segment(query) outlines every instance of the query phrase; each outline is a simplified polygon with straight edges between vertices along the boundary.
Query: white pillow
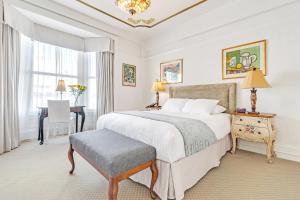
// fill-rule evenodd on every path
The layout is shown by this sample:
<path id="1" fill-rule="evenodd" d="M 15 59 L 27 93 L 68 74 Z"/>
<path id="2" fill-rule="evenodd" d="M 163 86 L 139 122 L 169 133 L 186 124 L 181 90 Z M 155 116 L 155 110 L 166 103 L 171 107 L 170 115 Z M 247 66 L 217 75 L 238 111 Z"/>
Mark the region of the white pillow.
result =
<path id="1" fill-rule="evenodd" d="M 187 102 L 186 103 L 183 109 L 183 112 L 190 113 L 195 113 L 208 114 L 212 114 L 219 101 L 220 100 L 208 99 L 196 99 L 194 100 L 190 100 Z"/>
<path id="2" fill-rule="evenodd" d="M 163 105 L 162 110 L 162 111 L 173 112 L 182 112 L 182 110 L 185 104 L 189 99 L 172 98 L 168 99 L 166 103 Z"/>
<path id="3" fill-rule="evenodd" d="M 227 109 L 225 107 L 218 105 L 217 105 L 214 110 L 213 113 L 214 114 L 219 114 L 225 112 Z"/>

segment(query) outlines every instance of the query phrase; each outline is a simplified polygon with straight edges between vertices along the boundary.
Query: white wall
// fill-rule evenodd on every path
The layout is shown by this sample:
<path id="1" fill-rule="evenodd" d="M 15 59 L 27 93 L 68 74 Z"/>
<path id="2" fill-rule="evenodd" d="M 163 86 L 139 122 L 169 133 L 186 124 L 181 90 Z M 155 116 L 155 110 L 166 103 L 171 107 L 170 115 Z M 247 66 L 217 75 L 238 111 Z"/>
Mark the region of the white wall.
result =
<path id="1" fill-rule="evenodd" d="M 145 107 L 146 97 L 147 96 L 143 95 L 147 77 L 146 70 L 145 60 L 141 56 L 141 48 L 133 43 L 123 40 L 120 38 L 116 40 L 115 66 L 114 70 L 115 102 L 115 111 L 124 110 L 136 110 L 136 109 L 140 110 Z M 122 64 L 124 63 L 131 64 L 136 66 L 137 74 L 137 82 L 136 87 L 122 86 Z"/>
<path id="2" fill-rule="evenodd" d="M 300 161 L 300 68 L 300 52 L 299 48 L 300 44 L 300 3 L 298 2 L 283 7 L 249 17 L 197 34 L 188 36 L 184 34 L 184 38 L 179 37 L 172 42 L 168 41 L 169 49 L 167 48 L 163 51 L 163 39 L 166 38 L 166 34 L 155 38 L 155 40 L 150 41 L 144 52 L 148 55 L 146 60 L 149 77 L 146 86 L 146 90 L 151 87 L 152 81 L 159 77 L 159 68 L 160 62 L 180 58 L 184 59 L 184 74 L 183 79 L 184 85 L 215 83 L 236 82 L 241 83 L 242 79 L 235 79 L 223 81 L 221 77 L 221 49 L 258 40 L 267 39 L 267 69 L 268 73 L 266 78 L 273 87 L 270 89 L 262 89 L 258 91 L 258 97 L 257 110 L 261 112 L 269 112 L 278 114 L 275 121 L 278 134 L 275 149 L 279 157 Z M 249 90 L 238 89 L 238 97 L 237 101 L 238 107 L 245 107 L 250 110 Z M 265 153 L 264 145 L 242 142 L 240 147 L 256 152 Z M 192 29 L 184 29 L 185 33 L 194 33 L 202 27 L 195 24 Z M 147 102 L 152 102 L 154 98 L 148 91 Z M 166 93 L 162 95 L 162 102 L 168 95 Z M 169 31 L 168 38 L 174 38 L 171 33 Z"/>

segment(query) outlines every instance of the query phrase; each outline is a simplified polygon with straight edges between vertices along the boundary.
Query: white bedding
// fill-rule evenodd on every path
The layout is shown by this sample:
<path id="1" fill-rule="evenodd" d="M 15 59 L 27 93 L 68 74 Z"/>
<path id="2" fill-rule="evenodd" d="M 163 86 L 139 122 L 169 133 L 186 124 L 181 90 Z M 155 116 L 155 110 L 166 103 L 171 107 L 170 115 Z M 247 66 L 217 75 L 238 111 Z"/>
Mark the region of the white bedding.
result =
<path id="1" fill-rule="evenodd" d="M 167 123 L 138 117 L 134 116 L 115 113 L 109 113 L 111 114 L 104 115 L 99 118 L 97 122 L 97 129 L 102 129 L 106 128 L 114 131 L 118 133 L 134 139 L 138 140 L 155 147 L 157 152 L 157 159 L 171 163 L 176 161 L 185 157 L 184 144 L 183 139 L 181 134 L 176 127 L 172 125 Z M 202 120 L 204 122 L 213 130 L 218 140 L 221 139 L 230 132 L 230 115 L 225 113 L 209 115 L 196 114 L 184 113 L 173 113 L 162 111 L 148 111 L 152 112 L 170 115 L 183 117 Z"/>

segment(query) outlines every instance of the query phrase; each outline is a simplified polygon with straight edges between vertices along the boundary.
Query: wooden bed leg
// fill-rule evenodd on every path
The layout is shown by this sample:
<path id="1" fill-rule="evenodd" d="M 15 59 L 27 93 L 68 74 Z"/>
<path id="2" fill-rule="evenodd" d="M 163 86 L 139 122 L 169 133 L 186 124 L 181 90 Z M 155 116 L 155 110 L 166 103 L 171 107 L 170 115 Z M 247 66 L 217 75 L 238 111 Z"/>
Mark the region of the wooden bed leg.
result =
<path id="1" fill-rule="evenodd" d="M 158 172 L 156 164 L 156 160 L 153 160 L 150 167 L 152 174 L 151 184 L 150 187 L 150 194 L 152 199 L 155 199 L 157 197 L 153 190 L 153 189 L 158 177 Z"/>
<path id="2" fill-rule="evenodd" d="M 69 170 L 69 174 L 73 174 L 75 168 L 74 157 L 73 158 L 74 148 L 73 150 L 71 143 L 68 151 L 68 158 L 71 163 L 72 167 L 70 171 Z"/>
<path id="3" fill-rule="evenodd" d="M 118 182 L 116 178 L 112 177 L 110 177 L 109 180 L 109 200 L 117 200 L 118 190 Z"/>

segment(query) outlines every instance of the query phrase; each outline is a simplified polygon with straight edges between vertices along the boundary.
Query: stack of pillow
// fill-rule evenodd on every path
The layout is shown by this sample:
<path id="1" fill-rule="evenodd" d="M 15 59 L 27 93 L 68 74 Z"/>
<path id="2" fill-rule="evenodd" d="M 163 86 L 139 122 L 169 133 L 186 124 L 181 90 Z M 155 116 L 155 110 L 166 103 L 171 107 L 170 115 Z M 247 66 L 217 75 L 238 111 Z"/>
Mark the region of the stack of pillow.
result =
<path id="1" fill-rule="evenodd" d="M 223 107 L 219 105 L 218 106 L 219 100 L 209 99 L 187 99 L 173 98 L 169 98 L 162 108 L 162 111 L 171 112 L 177 112 L 175 113 L 181 112 L 188 113 L 209 114 L 217 114 L 222 113 L 226 111 L 226 108 Z"/>

